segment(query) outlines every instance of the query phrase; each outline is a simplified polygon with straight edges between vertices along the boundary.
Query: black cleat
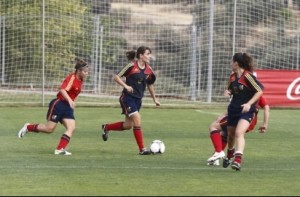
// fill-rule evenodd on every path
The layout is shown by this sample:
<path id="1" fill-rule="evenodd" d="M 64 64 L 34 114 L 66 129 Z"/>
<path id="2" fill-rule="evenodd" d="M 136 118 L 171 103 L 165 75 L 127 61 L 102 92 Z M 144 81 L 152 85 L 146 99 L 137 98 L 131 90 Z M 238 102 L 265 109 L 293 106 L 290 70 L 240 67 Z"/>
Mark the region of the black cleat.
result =
<path id="1" fill-rule="evenodd" d="M 106 129 L 106 124 L 103 124 L 102 126 L 102 130 L 103 132 L 102 137 L 103 141 L 107 141 L 108 139 L 108 133 L 109 133 Z"/>
<path id="2" fill-rule="evenodd" d="M 223 161 L 223 168 L 227 168 L 232 162 L 231 159 L 230 159 L 226 157 Z"/>

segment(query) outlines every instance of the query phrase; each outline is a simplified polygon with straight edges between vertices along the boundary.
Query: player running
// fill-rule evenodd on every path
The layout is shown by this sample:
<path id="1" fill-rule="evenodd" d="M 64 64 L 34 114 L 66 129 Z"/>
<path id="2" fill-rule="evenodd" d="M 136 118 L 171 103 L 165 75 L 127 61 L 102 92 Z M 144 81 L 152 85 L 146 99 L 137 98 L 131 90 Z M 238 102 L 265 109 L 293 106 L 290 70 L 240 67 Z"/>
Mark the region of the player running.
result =
<path id="1" fill-rule="evenodd" d="M 151 50 L 149 47 L 141 46 L 135 51 L 130 51 L 126 53 L 127 57 L 131 62 L 121 69 L 114 77 L 116 83 L 123 87 L 122 93 L 119 99 L 120 105 L 122 109 L 122 112 L 125 116 L 125 120 L 112 123 L 107 123 L 102 125 L 102 137 L 104 141 L 108 140 L 109 131 L 119 131 L 128 130 L 133 127 L 133 132 L 139 151 L 139 155 L 147 155 L 151 154 L 150 150 L 144 147 L 141 116 L 139 112 L 142 106 L 142 100 L 146 87 L 147 87 L 152 98 L 154 103 L 159 107 L 160 104 L 155 95 L 154 84 L 156 77 L 151 68 L 149 64 L 151 56 Z M 124 82 L 122 77 L 127 78 Z"/>
<path id="2" fill-rule="evenodd" d="M 72 153 L 67 151 L 66 148 L 75 130 L 75 118 L 74 116 L 75 100 L 81 91 L 83 83 L 83 81 L 88 75 L 89 68 L 86 62 L 80 59 L 76 59 L 75 71 L 67 76 L 61 85 L 57 97 L 50 102 L 46 118 L 47 118 L 47 124 L 33 124 L 27 123 L 22 127 L 18 133 L 18 138 L 23 138 L 27 133 L 32 132 L 36 133 L 40 132 L 49 134 L 54 132 L 58 122 L 60 122 L 67 129 L 61 137 L 59 143 L 56 148 L 54 152 L 55 155 L 71 155 Z"/>

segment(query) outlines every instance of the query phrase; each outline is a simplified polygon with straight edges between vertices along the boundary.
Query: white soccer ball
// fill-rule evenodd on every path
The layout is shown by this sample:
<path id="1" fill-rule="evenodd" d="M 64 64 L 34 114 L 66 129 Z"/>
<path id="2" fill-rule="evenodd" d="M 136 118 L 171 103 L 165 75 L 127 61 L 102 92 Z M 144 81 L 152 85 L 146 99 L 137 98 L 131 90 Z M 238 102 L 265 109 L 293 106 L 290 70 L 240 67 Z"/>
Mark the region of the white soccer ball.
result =
<path id="1" fill-rule="evenodd" d="M 151 153 L 156 154 L 160 153 L 161 154 L 165 152 L 165 143 L 164 145 L 163 141 L 159 140 L 155 140 L 153 141 L 152 141 L 150 145 L 150 149 Z"/>

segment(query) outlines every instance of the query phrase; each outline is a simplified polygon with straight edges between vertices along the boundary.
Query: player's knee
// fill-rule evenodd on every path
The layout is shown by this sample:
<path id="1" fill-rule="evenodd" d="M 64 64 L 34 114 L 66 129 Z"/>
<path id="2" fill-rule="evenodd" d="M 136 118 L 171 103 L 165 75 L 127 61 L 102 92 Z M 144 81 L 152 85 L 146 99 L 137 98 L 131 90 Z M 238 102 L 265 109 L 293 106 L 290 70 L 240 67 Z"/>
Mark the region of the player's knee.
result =
<path id="1" fill-rule="evenodd" d="M 218 131 L 221 130 L 220 125 L 215 122 L 213 122 L 209 127 L 209 132 L 211 133 L 216 131 L 217 129 Z"/>
<path id="2" fill-rule="evenodd" d="M 209 128 L 209 132 L 210 134 L 219 133 L 221 134 L 221 130 L 214 128 Z"/>
<path id="3" fill-rule="evenodd" d="M 132 128 L 132 124 L 123 124 L 123 128 L 124 130 L 128 130 Z"/>
<path id="4" fill-rule="evenodd" d="M 46 132 L 49 133 L 53 133 L 55 129 L 55 127 L 48 127 L 50 126 L 46 127 Z"/>
<path id="5" fill-rule="evenodd" d="M 212 134 L 215 130 L 216 132 L 216 129 L 212 127 L 209 127 L 209 133 Z"/>

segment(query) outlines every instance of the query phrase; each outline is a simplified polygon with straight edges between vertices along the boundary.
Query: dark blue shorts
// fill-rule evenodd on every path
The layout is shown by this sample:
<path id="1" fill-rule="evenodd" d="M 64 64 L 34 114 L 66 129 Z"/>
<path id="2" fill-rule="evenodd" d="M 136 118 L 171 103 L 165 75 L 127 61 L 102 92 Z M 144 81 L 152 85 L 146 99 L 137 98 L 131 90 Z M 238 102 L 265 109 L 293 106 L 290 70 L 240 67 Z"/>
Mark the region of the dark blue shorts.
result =
<path id="1" fill-rule="evenodd" d="M 119 99 L 120 104 L 122 109 L 122 114 L 124 114 L 130 116 L 130 114 L 131 114 L 137 111 L 139 112 L 142 104 L 142 100 L 138 98 L 133 97 L 125 94 L 122 94 Z"/>
<path id="2" fill-rule="evenodd" d="M 62 123 L 62 120 L 65 119 L 74 119 L 75 121 L 74 112 L 74 111 L 70 106 L 68 102 L 57 99 L 53 99 L 49 104 L 49 106 L 47 114 L 47 120 L 50 121 L 58 123 L 58 122 Z"/>
<path id="3" fill-rule="evenodd" d="M 255 117 L 255 113 L 252 112 L 254 111 L 250 111 L 246 113 L 242 113 L 232 114 L 228 113 L 227 125 L 229 126 L 233 126 L 236 127 L 238 123 L 239 120 L 241 119 L 248 120 L 246 121 L 251 122 L 254 117 Z"/>

